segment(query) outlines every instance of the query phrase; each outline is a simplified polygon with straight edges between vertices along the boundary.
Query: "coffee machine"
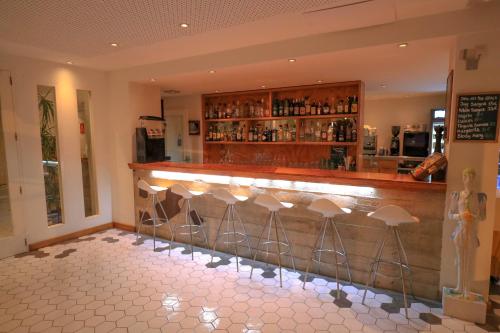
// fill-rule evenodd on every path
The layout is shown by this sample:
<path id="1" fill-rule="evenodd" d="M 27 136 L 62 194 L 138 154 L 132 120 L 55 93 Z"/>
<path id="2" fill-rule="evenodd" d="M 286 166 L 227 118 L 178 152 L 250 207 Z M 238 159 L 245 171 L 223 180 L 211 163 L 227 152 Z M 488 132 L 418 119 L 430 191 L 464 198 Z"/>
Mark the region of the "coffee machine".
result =
<path id="1" fill-rule="evenodd" d="M 391 130 L 392 134 L 391 142 L 390 147 L 390 155 L 393 156 L 399 156 L 400 150 L 400 141 L 399 137 L 400 131 L 400 126 L 392 126 Z"/>
<path id="2" fill-rule="evenodd" d="M 370 127 L 366 125 L 364 127 L 363 154 L 366 155 L 376 155 L 377 153 L 377 139 L 376 128 Z"/>
<path id="3" fill-rule="evenodd" d="M 154 116 L 139 116 L 140 125 L 136 130 L 136 146 L 137 162 L 142 163 L 146 163 L 164 161 L 166 160 L 165 155 L 165 135 L 166 123 L 163 118 Z"/>

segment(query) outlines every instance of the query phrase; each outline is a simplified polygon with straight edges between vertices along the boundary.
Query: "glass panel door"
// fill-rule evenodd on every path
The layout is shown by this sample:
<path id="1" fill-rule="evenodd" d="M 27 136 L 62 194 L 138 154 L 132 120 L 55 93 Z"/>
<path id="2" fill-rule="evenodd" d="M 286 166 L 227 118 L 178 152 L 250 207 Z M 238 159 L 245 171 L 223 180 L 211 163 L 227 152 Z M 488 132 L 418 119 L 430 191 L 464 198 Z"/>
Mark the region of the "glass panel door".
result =
<path id="1" fill-rule="evenodd" d="M 58 148 L 58 138 L 56 100 L 56 93 L 54 87 L 44 86 L 38 86 L 38 104 L 40 124 L 40 131 L 42 155 L 42 159 L 44 178 L 48 224 L 50 226 L 63 223 L 62 214 L 61 185 L 60 168 Z"/>
<path id="2" fill-rule="evenodd" d="M 15 119 L 12 97 L 12 90 L 10 80 L 10 74 L 6 71 L 0 71 L 0 259 L 26 251 L 27 249 L 25 238 L 26 235 L 23 222 L 22 214 L 21 176 L 18 154 L 18 148 Z"/>

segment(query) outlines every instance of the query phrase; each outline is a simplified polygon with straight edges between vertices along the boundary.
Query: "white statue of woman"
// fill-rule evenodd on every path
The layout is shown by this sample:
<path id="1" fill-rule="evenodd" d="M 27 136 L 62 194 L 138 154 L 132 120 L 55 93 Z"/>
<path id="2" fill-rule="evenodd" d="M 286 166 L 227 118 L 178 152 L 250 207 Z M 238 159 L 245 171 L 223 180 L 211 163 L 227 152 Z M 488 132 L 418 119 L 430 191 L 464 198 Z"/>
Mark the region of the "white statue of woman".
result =
<path id="1" fill-rule="evenodd" d="M 470 263 L 477 247 L 479 247 L 479 240 L 477 236 L 477 224 L 486 218 L 486 203 L 487 197 L 485 193 L 474 192 L 475 178 L 476 175 L 474 169 L 468 168 L 463 170 L 463 176 L 464 190 L 452 193 L 450 202 L 448 215 L 450 220 L 457 221 L 457 225 L 452 235 L 452 239 L 455 246 L 457 257 L 456 263 L 457 269 L 457 287 L 453 289 L 453 293 L 458 294 L 469 300 L 470 286 Z"/>

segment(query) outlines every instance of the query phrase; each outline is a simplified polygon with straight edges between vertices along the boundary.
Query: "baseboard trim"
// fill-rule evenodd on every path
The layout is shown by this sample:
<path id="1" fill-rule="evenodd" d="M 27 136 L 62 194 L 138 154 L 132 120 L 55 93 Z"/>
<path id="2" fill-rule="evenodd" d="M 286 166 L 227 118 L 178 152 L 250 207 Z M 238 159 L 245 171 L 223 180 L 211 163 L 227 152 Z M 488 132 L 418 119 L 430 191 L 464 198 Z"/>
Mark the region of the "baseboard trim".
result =
<path id="1" fill-rule="evenodd" d="M 34 251 L 46 247 L 60 243 L 66 241 L 74 239 L 91 234 L 101 231 L 113 228 L 115 223 L 111 222 L 97 226 L 85 229 L 71 233 L 52 238 L 34 243 L 29 244 L 29 251 Z"/>
<path id="2" fill-rule="evenodd" d="M 136 227 L 131 225 L 121 223 L 117 222 L 113 222 L 113 228 L 115 228 L 121 230 L 132 232 L 136 232 Z"/>

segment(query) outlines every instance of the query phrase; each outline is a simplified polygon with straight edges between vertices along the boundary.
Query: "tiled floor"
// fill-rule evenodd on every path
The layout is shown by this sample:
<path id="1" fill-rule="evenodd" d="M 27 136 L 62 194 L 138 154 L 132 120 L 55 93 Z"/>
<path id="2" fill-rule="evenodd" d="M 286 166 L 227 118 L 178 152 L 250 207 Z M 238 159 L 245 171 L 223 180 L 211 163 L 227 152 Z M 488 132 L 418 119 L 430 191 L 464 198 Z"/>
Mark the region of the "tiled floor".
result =
<path id="1" fill-rule="evenodd" d="M 250 262 L 244 259 L 237 274 L 234 257 L 221 256 L 210 265 L 210 255 L 204 250 L 196 250 L 194 262 L 184 247 L 176 244 L 169 258 L 167 244 L 162 245 L 157 252 L 153 252 L 151 240 L 136 242 L 134 234 L 113 230 L 108 231 L 0 261 L 0 332 L 246 332 L 366 332 L 415 332 L 419 331 L 480 333 L 486 331 L 474 324 L 444 317 L 438 305 L 420 301 L 412 303 L 408 321 L 402 314 L 400 295 L 376 290 L 369 292 L 368 307 L 361 304 L 361 291 L 357 286 L 343 285 L 342 299 L 335 300 L 335 282 L 314 275 L 306 290 L 302 289 L 301 274 L 287 271 L 281 289 L 273 267 L 259 265 L 254 271 L 253 280 L 249 279 Z"/>

